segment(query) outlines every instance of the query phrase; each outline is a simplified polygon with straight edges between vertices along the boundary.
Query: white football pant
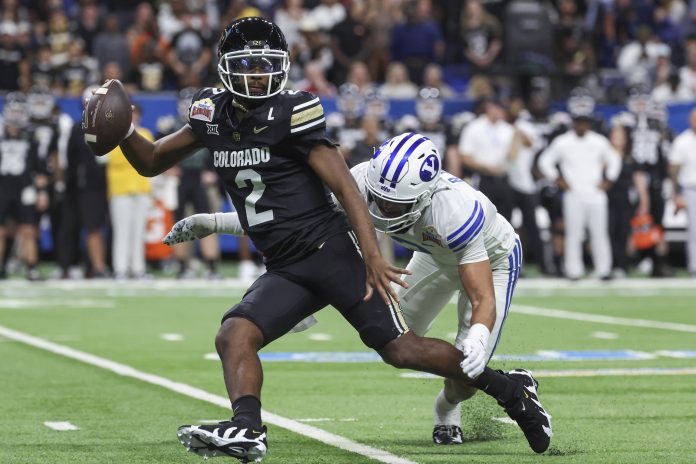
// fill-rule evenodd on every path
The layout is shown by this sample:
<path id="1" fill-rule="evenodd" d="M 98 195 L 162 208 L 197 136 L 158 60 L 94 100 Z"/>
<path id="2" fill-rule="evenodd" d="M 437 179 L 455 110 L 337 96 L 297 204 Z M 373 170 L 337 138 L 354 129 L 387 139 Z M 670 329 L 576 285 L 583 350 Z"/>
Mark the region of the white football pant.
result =
<path id="1" fill-rule="evenodd" d="M 608 201 L 606 193 L 599 190 L 595 192 L 580 192 L 566 191 L 563 195 L 563 212 L 565 227 L 565 256 L 564 260 L 567 278 L 581 278 L 584 272 L 584 267 L 582 258 L 584 233 L 585 228 L 589 228 L 589 233 L 592 251 L 593 262 L 596 276 L 601 277 L 609 275 L 611 271 L 612 261 L 608 225 Z"/>

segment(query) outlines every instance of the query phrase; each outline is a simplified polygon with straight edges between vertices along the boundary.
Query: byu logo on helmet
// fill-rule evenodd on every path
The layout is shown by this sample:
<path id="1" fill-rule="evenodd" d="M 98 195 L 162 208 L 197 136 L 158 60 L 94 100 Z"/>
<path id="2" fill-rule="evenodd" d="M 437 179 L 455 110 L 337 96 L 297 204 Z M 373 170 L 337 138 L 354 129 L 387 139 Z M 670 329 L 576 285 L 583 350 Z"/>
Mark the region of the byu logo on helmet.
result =
<path id="1" fill-rule="evenodd" d="M 438 150 L 429 138 L 417 133 L 404 133 L 393 138 L 381 145 L 369 163 L 366 178 L 366 185 L 370 194 L 368 209 L 378 230 L 388 233 L 394 233 L 409 227 L 416 222 L 430 202 L 430 198 L 440 174 L 440 162 Z"/>
<path id="2" fill-rule="evenodd" d="M 420 170 L 420 177 L 422 181 L 426 182 L 431 181 L 439 172 L 439 167 L 440 163 L 438 155 L 432 154 L 426 158 Z"/>

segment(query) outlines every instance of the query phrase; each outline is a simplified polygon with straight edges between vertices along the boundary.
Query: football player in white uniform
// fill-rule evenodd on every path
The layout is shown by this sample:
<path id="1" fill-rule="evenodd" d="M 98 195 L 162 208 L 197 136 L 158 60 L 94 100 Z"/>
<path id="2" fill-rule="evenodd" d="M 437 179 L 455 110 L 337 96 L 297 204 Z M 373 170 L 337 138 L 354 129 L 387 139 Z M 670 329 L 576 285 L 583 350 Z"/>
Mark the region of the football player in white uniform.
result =
<path id="1" fill-rule="evenodd" d="M 413 273 L 404 277 L 409 289 L 397 289 L 405 319 L 410 329 L 421 336 L 428 332 L 435 319 L 455 294 L 458 298 L 458 330 L 455 344 L 467 356 L 460 366 L 471 379 L 477 378 L 483 371 L 497 347 L 522 264 L 522 247 L 513 227 L 501 216 L 488 198 L 457 177 L 441 170 L 440 154 L 432 141 L 420 134 L 408 133 L 394 137 L 381 145 L 371 160 L 352 167 L 351 172 L 367 202 L 375 227 L 415 253 L 406 268 Z M 464 441 L 461 426 L 460 403 L 472 397 L 477 390 L 445 379 L 444 387 L 435 400 L 433 441 L 437 444 L 460 444 Z M 235 233 L 240 231 L 235 213 L 198 215 L 178 223 L 166 238 L 164 243 L 199 238 L 212 232 Z M 533 398 L 533 405 L 547 423 L 543 428 L 547 447 L 552 435 L 551 418 L 538 401 L 537 391 L 538 383 L 527 370 L 519 369 L 506 373 L 523 381 L 525 393 Z"/>

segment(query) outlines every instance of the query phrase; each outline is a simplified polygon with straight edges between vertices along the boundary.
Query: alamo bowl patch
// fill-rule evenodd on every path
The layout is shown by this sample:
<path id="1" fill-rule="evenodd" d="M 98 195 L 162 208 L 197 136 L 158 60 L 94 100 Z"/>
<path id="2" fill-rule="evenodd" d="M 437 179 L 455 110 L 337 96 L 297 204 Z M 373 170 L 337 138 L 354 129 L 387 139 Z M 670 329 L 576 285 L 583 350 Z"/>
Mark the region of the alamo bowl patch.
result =
<path id="1" fill-rule="evenodd" d="M 204 98 L 206 99 L 198 100 L 192 103 L 190 113 L 190 118 L 204 121 L 208 122 L 212 121 L 215 109 L 215 105 L 210 98 Z"/>
<path id="2" fill-rule="evenodd" d="M 422 241 L 425 242 L 430 241 L 436 244 L 441 247 L 443 246 L 441 238 L 433 226 L 426 226 L 422 231 Z"/>

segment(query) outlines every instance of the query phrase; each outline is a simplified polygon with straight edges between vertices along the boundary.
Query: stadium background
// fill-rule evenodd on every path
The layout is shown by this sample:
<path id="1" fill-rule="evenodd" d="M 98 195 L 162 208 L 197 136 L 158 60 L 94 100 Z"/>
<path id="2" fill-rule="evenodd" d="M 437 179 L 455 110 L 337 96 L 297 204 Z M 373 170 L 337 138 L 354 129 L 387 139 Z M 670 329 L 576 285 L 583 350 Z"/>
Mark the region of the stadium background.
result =
<path id="1" fill-rule="evenodd" d="M 185 86 L 217 85 L 215 44 L 221 28 L 232 19 L 247 15 L 260 15 L 276 20 L 287 32 L 293 63 L 289 88 L 314 90 L 321 98 L 327 114 L 342 113 L 341 100 L 355 86 L 362 100 L 379 99 L 388 110 L 382 121 L 383 134 L 393 133 L 406 115 L 415 115 L 419 87 L 439 87 L 444 107 L 441 121 L 446 123 L 463 112 L 475 111 L 480 99 L 495 97 L 507 105 L 512 98 L 542 98 L 548 103 L 542 118 L 568 111 L 566 102 L 573 88 L 585 87 L 597 102 L 594 113 L 606 129 L 614 116 L 624 111 L 633 88 L 641 88 L 667 109 L 667 123 L 675 135 L 686 129 L 696 92 L 691 73 L 696 74 L 696 52 L 688 53 L 696 44 L 695 1 L 633 0 L 484 1 L 376 0 L 338 2 L 334 0 L 246 1 L 181 0 L 157 2 L 29 1 L 3 1 L 0 34 L 3 38 L 5 73 L 2 90 L 29 93 L 33 85 L 48 85 L 60 110 L 79 122 L 81 110 L 80 95 L 87 86 L 115 76 L 123 80 L 142 109 L 142 126 L 156 134 L 158 119 L 177 113 L 177 91 Z M 676 247 L 670 250 L 677 265 L 682 266 L 685 218 L 668 216 L 664 225 Z M 49 260 L 54 246 L 46 219 L 41 224 L 41 249 Z M 222 252 L 238 252 L 238 239 L 225 236 L 220 243 Z M 423 71 L 432 64 L 440 70 L 442 79 L 428 80 Z M 644 55 L 630 58 L 630 48 L 643 43 Z M 391 73 L 398 63 L 405 64 L 406 76 L 396 77 Z M 398 257 L 407 253 L 396 245 Z"/>

